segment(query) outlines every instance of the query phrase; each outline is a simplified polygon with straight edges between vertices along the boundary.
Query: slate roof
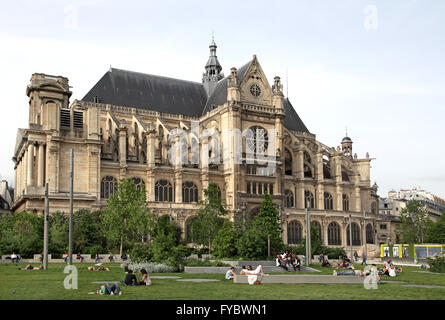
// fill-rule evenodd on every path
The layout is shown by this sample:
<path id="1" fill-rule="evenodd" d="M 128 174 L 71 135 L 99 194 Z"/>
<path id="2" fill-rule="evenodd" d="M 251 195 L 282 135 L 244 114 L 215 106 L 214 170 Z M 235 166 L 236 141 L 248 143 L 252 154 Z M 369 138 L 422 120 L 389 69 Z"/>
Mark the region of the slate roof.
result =
<path id="1" fill-rule="evenodd" d="M 175 79 L 155 75 L 140 73 L 112 68 L 106 73 L 86 95 L 82 100 L 85 101 L 93 102 L 96 95 L 100 103 L 132 107 L 175 114 L 181 114 L 189 116 L 199 116 L 207 99 L 205 91 L 201 83 Z"/>
<path id="2" fill-rule="evenodd" d="M 211 110 L 215 107 L 225 103 L 227 99 L 227 88 L 228 76 L 222 79 L 217 83 L 216 88 L 208 99 L 205 90 L 201 83 L 129 71 L 113 68 L 111 68 L 94 86 L 85 96 L 82 101 L 94 102 L 96 96 L 99 103 L 132 107 L 175 114 L 181 114 L 189 116 L 199 117 Z M 289 101 L 286 97 L 283 102 L 286 116 L 284 121 L 285 127 L 291 130 L 303 132 L 309 132 L 304 124 Z M 252 60 L 237 70 L 237 76 L 240 83 L 244 78 L 246 72 L 251 64 Z"/>

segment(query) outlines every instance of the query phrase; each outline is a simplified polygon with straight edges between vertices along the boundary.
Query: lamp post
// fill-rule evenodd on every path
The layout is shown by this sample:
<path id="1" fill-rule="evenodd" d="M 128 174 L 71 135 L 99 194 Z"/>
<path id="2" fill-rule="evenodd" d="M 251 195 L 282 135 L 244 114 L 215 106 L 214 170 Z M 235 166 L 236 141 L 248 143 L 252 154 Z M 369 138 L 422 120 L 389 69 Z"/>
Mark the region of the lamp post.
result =
<path id="1" fill-rule="evenodd" d="M 72 239 L 73 219 L 73 190 L 74 170 L 74 151 L 75 150 L 71 149 L 71 162 L 70 183 L 70 202 L 69 223 L 69 264 L 71 267 L 72 263 L 72 254 L 73 256 L 72 247 Z"/>
<path id="2" fill-rule="evenodd" d="M 45 203 L 44 212 L 44 247 L 43 262 L 43 266 L 44 270 L 48 270 L 48 229 L 49 209 L 48 186 L 48 183 L 45 183 L 45 196 L 44 205 Z"/>
<path id="3" fill-rule="evenodd" d="M 311 242 L 310 215 L 310 202 L 308 199 L 306 207 L 306 264 L 308 267 L 311 263 Z"/>
<path id="4" fill-rule="evenodd" d="M 366 230 L 366 212 L 367 211 L 363 210 L 363 236 L 364 252 L 367 257 L 367 247 Z"/>
<path id="5" fill-rule="evenodd" d="M 352 216 L 353 215 L 349 214 L 349 230 L 350 246 L 350 258 L 351 260 L 353 255 L 352 248 Z"/>

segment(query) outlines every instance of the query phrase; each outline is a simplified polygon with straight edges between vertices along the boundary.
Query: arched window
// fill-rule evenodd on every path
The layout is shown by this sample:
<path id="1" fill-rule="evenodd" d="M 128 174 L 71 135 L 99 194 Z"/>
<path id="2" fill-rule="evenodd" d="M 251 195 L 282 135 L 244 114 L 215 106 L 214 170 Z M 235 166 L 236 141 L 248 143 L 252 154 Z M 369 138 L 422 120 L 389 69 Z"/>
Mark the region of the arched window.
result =
<path id="1" fill-rule="evenodd" d="M 328 156 L 324 156 L 323 159 L 323 175 L 324 179 L 332 179 L 331 172 L 330 162 L 329 158 L 326 157 Z"/>
<path id="2" fill-rule="evenodd" d="M 331 194 L 327 192 L 325 192 L 324 195 L 324 204 L 325 210 L 332 210 L 333 208 L 333 199 Z"/>
<path id="3" fill-rule="evenodd" d="M 308 202 L 309 204 L 309 208 L 314 208 L 314 199 L 313 194 L 309 191 L 306 190 L 305 193 L 305 208 L 308 208 Z"/>
<path id="4" fill-rule="evenodd" d="M 108 199 L 111 195 L 115 195 L 117 192 L 118 183 L 116 179 L 114 177 L 110 176 L 105 176 L 101 181 L 101 199 Z"/>
<path id="5" fill-rule="evenodd" d="M 196 217 L 192 217 L 186 220 L 186 242 L 188 243 L 192 243 L 196 242 L 197 238 L 197 234 L 194 230 L 194 222 L 196 221 Z"/>
<path id="6" fill-rule="evenodd" d="M 342 166 L 342 172 L 341 170 L 342 177 L 342 181 L 347 182 L 349 182 L 350 181 L 349 176 L 345 169 Z"/>
<path id="7" fill-rule="evenodd" d="M 374 244 L 374 229 L 372 225 L 373 224 L 367 224 L 366 229 L 366 243 L 369 244 Z"/>
<path id="8" fill-rule="evenodd" d="M 343 211 L 349 211 L 349 199 L 347 195 L 348 194 L 344 194 L 342 195 Z"/>
<path id="9" fill-rule="evenodd" d="M 133 181 L 136 186 L 136 187 L 138 191 L 138 192 L 142 192 L 140 191 L 145 190 L 145 182 L 141 179 L 136 177 L 132 179 L 134 180 Z"/>
<path id="10" fill-rule="evenodd" d="M 328 226 L 328 245 L 341 245 L 341 230 L 339 224 L 335 222 L 331 222 Z"/>
<path id="11" fill-rule="evenodd" d="M 300 244 L 302 240 L 302 226 L 300 222 L 295 220 L 292 221 L 288 223 L 288 228 L 287 232 L 288 236 L 288 244 Z"/>
<path id="12" fill-rule="evenodd" d="M 285 175 L 292 175 L 292 156 L 288 149 L 285 149 Z"/>
<path id="13" fill-rule="evenodd" d="M 285 201 L 285 207 L 290 208 L 290 207 L 294 207 L 294 197 L 292 191 L 286 189 L 284 193 Z"/>
<path id="14" fill-rule="evenodd" d="M 361 245 L 360 228 L 357 223 L 353 222 L 352 225 L 352 245 L 355 246 L 359 246 Z M 346 234 L 347 240 L 347 245 L 350 245 L 350 234 L 349 229 L 350 231 L 350 227 L 348 224 L 346 232 L 348 233 Z"/>
<path id="15" fill-rule="evenodd" d="M 268 137 L 267 130 L 260 126 L 252 126 L 247 130 L 246 137 L 246 144 L 247 148 L 250 152 L 254 152 L 256 154 L 264 154 L 268 147 Z"/>
<path id="16" fill-rule="evenodd" d="M 319 239 L 322 241 L 323 237 L 323 235 L 321 225 L 318 221 L 312 221 L 311 223 L 317 230 Z"/>
<path id="17" fill-rule="evenodd" d="M 186 203 L 198 202 L 198 189 L 196 185 L 192 182 L 186 182 L 182 184 L 182 200 L 185 204 Z"/>
<path id="18" fill-rule="evenodd" d="M 164 202 L 172 202 L 173 200 L 173 189 L 171 183 L 166 180 L 157 180 L 155 184 L 155 201 Z"/>

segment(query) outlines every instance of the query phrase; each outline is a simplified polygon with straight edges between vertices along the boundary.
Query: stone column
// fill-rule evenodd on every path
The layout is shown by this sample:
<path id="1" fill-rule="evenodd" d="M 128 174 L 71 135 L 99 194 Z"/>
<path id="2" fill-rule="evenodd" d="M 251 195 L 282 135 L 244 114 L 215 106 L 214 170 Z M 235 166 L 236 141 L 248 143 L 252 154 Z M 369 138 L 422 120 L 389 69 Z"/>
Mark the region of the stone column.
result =
<path id="1" fill-rule="evenodd" d="M 293 165 L 297 179 L 302 180 L 304 177 L 304 152 L 303 150 L 299 150 L 296 155 L 295 164 L 296 165 Z"/>
<path id="2" fill-rule="evenodd" d="M 305 208 L 304 189 L 304 183 L 302 182 L 298 182 L 296 185 L 296 190 L 295 207 L 298 208 L 303 209 Z"/>
<path id="3" fill-rule="evenodd" d="M 155 132 L 153 131 L 151 131 L 146 133 L 147 143 L 146 157 L 147 157 L 147 165 L 150 169 L 151 168 L 155 166 Z"/>
<path id="4" fill-rule="evenodd" d="M 155 201 L 155 191 L 154 193 L 155 185 L 155 178 L 154 174 L 152 170 L 148 170 L 147 173 L 147 200 L 151 202 Z M 153 156 L 154 158 L 154 155 Z"/>
<path id="5" fill-rule="evenodd" d="M 175 203 L 182 203 L 182 185 L 183 181 L 182 176 L 182 172 L 180 171 L 175 171 Z"/>
<path id="6" fill-rule="evenodd" d="M 43 144 L 39 144 L 38 147 L 38 164 L 37 179 L 37 183 L 38 187 L 43 187 L 44 185 L 44 172 L 45 152 L 45 145 Z"/>
<path id="7" fill-rule="evenodd" d="M 343 199 L 342 195 L 343 195 L 342 191 L 342 187 L 339 185 L 337 185 L 336 188 L 336 193 L 334 196 L 334 210 L 343 211 L 343 205 L 342 201 Z"/>
<path id="8" fill-rule="evenodd" d="M 34 184 L 34 145 L 30 144 L 28 147 L 28 152 L 27 175 L 27 185 L 29 186 L 33 186 Z"/>
<path id="9" fill-rule="evenodd" d="M 361 212 L 361 202 L 360 191 L 360 187 L 356 186 L 358 187 L 355 187 L 355 211 L 360 212 Z"/>
<path id="10" fill-rule="evenodd" d="M 122 124 L 119 129 L 119 135 L 118 139 L 119 147 L 119 161 L 121 165 L 122 166 L 126 166 L 126 160 L 127 156 L 126 149 L 126 144 L 127 130 L 126 126 L 122 126 Z"/>

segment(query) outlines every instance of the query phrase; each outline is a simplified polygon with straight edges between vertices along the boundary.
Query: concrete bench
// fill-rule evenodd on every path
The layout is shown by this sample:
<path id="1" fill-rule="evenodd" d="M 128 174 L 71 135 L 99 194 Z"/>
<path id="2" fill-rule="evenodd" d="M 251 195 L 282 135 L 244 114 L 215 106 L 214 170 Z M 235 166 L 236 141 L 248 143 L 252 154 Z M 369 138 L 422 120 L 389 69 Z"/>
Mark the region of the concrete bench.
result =
<path id="1" fill-rule="evenodd" d="M 364 284 L 364 277 L 354 276 L 344 276 L 322 275 L 266 275 L 262 277 L 261 283 L 264 284 Z M 248 283 L 246 275 L 236 275 L 233 280 L 235 284 L 236 283 L 246 284 Z"/>
<path id="2" fill-rule="evenodd" d="M 205 274 L 225 274 L 231 267 L 208 267 L 202 266 L 194 267 L 184 266 L 184 273 Z M 266 273 L 276 273 L 287 272 L 283 268 L 272 266 L 263 266 L 263 271 Z M 301 265 L 301 272 L 321 272 L 315 269 L 302 266 Z M 235 266 L 235 273 L 239 274 L 241 270 L 241 266 Z M 256 265 L 253 267 L 256 268 Z M 293 272 L 293 269 L 290 270 Z"/>
<path id="3" fill-rule="evenodd" d="M 43 255 L 39 254 L 34 254 L 33 256 L 33 260 L 37 260 L 40 261 L 40 257 Z M 51 254 L 48 254 L 48 259 L 51 260 Z"/>

